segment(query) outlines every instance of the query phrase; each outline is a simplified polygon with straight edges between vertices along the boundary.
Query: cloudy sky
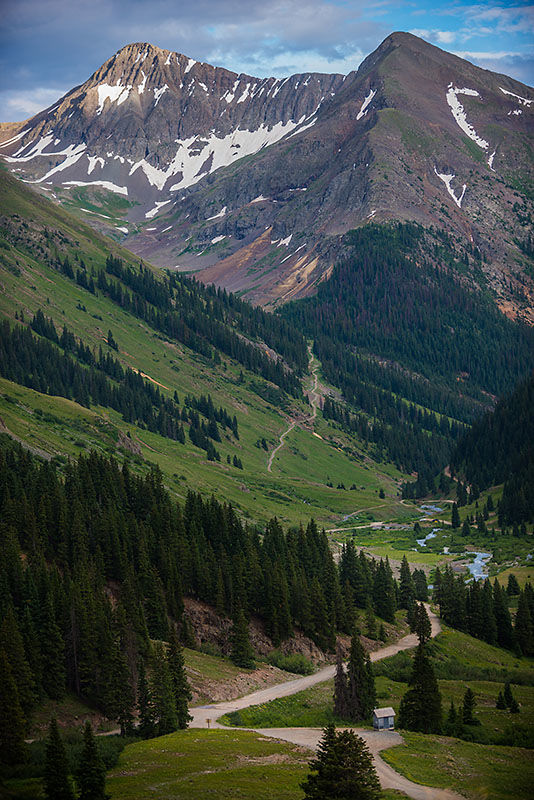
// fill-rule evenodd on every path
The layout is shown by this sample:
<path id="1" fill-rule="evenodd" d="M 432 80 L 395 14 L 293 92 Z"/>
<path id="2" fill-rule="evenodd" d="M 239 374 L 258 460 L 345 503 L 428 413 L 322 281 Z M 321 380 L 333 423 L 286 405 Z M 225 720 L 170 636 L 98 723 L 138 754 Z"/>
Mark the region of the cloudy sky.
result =
<path id="1" fill-rule="evenodd" d="M 215 65 L 261 77 L 270 75 L 281 76 L 304 71 L 349 72 L 391 32 L 397 30 L 410 31 L 485 68 L 506 73 L 532 86 L 534 82 L 534 5 L 524 2 L 470 2 L 463 0 L 275 0 L 0 0 L 0 121 L 20 121 L 49 105 L 68 90 L 86 80 L 105 60 L 128 42 L 145 41 Z"/>

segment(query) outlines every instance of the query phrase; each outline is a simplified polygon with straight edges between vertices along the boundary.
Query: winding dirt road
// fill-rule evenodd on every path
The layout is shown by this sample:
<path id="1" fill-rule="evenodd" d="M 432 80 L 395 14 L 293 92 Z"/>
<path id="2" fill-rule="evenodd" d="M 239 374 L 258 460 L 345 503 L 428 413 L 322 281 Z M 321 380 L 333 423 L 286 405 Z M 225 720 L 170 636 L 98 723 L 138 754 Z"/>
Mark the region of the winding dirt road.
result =
<path id="1" fill-rule="evenodd" d="M 274 448 L 269 457 L 267 465 L 267 471 L 272 473 L 272 464 L 275 456 L 280 449 L 284 446 L 286 437 L 294 428 L 297 424 L 308 423 L 312 423 L 316 418 L 320 400 L 320 396 L 317 391 L 318 387 L 318 375 L 317 375 L 319 364 L 313 355 L 311 346 L 308 346 L 309 360 L 309 369 L 310 373 L 313 377 L 313 382 L 312 387 L 308 393 L 309 398 L 312 406 L 312 413 L 307 417 L 303 419 L 292 419 L 289 425 L 279 437 L 279 444 Z"/>
<path id="2" fill-rule="evenodd" d="M 190 708 L 191 719 L 190 728 L 223 728 L 216 720 L 223 714 L 291 695 L 334 677 L 336 665 L 329 665 L 312 675 L 306 676 L 254 692 L 241 698 L 210 705 Z M 465 800 L 461 796 L 451 791 L 428 787 L 414 783 L 393 770 L 379 755 L 380 751 L 404 742 L 401 735 L 392 731 L 376 731 L 367 729 L 353 728 L 364 739 L 372 754 L 379 779 L 382 787 L 400 790 L 415 800 Z M 262 735 L 297 744 L 315 750 L 323 732 L 315 728 L 259 728 L 253 730 Z M 370 654 L 371 661 L 378 661 L 405 650 L 413 648 L 418 644 L 416 634 L 409 634 L 396 642 Z M 432 637 L 436 636 L 441 630 L 439 619 L 427 606 L 432 628 Z"/>

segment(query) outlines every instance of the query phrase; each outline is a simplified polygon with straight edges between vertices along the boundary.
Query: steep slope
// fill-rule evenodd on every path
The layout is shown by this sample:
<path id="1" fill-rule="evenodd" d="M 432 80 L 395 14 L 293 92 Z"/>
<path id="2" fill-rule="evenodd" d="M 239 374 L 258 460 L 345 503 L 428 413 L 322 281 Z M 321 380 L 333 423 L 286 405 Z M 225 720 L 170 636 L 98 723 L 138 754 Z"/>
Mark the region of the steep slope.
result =
<path id="1" fill-rule="evenodd" d="M 376 514 L 394 515 L 401 508 L 396 491 L 403 476 L 390 464 L 374 462 L 373 449 L 354 436 L 332 428 L 320 415 L 312 428 L 309 406 L 299 391 L 309 387 L 306 346 L 300 334 L 281 320 L 177 276 L 170 309 L 162 313 L 170 285 L 158 271 L 146 266 L 142 271 L 135 256 L 0 170 L 0 322 L 26 332 L 14 339 L 3 326 L 0 342 L 0 427 L 33 451 L 59 463 L 92 449 L 130 459 L 133 471 L 142 473 L 157 463 L 172 494 L 182 499 L 189 489 L 226 498 L 243 518 L 259 521 L 275 515 L 294 524 L 309 516 L 334 522 L 357 508 L 375 506 L 380 487 L 388 492 Z M 220 461 L 196 429 L 208 426 L 210 410 L 196 401 L 211 394 L 215 410 L 223 408 L 237 421 L 238 439 L 229 425 L 217 422 L 220 441 L 205 432 Z M 297 420 L 296 428 L 268 472 L 268 460 L 290 418 Z M 285 389 L 261 373 L 268 364 L 276 369 L 271 374 Z M 53 325 L 33 321 L 39 309 Z M 165 321 L 175 322 L 177 314 L 181 324 L 163 331 Z M 192 423 L 190 412 L 198 413 L 199 425 Z M 111 383 L 115 394 L 101 394 Z M 134 391 L 129 400 L 125 394 L 129 384 Z M 185 441 L 177 438 L 182 424 Z M 290 372 L 282 365 L 295 362 Z M 295 365 L 304 356 L 303 369 Z M 39 344 L 30 345 L 28 334 Z M 141 373 L 142 383 L 131 373 Z"/>
<path id="2" fill-rule="evenodd" d="M 161 266 L 200 271 L 201 279 L 244 293 L 256 303 L 275 305 L 312 293 L 344 249 L 343 234 L 368 220 L 411 220 L 448 229 L 462 245 L 479 248 L 483 255 L 482 268 L 501 307 L 511 315 L 532 316 L 532 264 L 527 243 L 531 229 L 533 172 L 532 147 L 534 100 L 533 90 L 508 77 L 482 70 L 409 34 L 394 33 L 349 76 L 302 74 L 281 81 L 240 76 L 145 44 L 129 45 L 120 51 L 80 87 L 67 94 L 58 105 L 5 133 L 2 148 L 10 166 L 72 206 L 88 209 L 91 224 L 127 234 L 128 247 Z M 106 189 L 115 191 L 121 210 L 101 206 Z"/>
<path id="3" fill-rule="evenodd" d="M 473 427 L 459 442 L 451 457 L 451 470 L 481 490 L 504 482 L 504 487 L 499 512 L 499 521 L 501 525 L 531 522 L 534 518 L 534 373 L 527 379 L 519 383 L 513 391 L 499 402 L 493 413 L 487 415 L 477 422 Z"/>

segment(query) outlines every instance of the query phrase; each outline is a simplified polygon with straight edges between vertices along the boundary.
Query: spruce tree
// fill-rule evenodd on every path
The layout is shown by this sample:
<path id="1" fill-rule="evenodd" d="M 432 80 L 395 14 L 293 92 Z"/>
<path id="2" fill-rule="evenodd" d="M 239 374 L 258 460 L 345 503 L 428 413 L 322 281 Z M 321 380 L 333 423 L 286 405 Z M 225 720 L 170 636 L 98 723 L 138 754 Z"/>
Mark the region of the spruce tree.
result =
<path id="1" fill-rule="evenodd" d="M 138 718 L 139 720 L 137 729 L 140 736 L 145 739 L 151 738 L 155 736 L 156 730 L 152 695 L 148 683 L 144 661 L 141 660 L 139 665 L 138 674 L 137 699 Z"/>
<path id="2" fill-rule="evenodd" d="M 41 624 L 39 629 L 43 670 L 42 677 L 44 690 L 51 699 L 58 700 L 63 697 L 65 690 L 64 642 L 55 620 L 52 603 L 48 594 L 44 606 Z"/>
<path id="3" fill-rule="evenodd" d="M 231 654 L 231 659 L 236 666 L 247 669 L 253 669 L 255 666 L 253 649 L 250 643 L 248 624 L 243 609 L 239 608 L 231 632 L 231 643 L 232 647 Z"/>
<path id="4" fill-rule="evenodd" d="M 369 656 L 365 654 L 358 635 L 354 634 L 352 638 L 347 671 L 348 691 L 347 718 L 353 721 L 358 721 L 369 717 L 374 707 L 376 696 L 374 678 Z"/>
<path id="5" fill-rule="evenodd" d="M 80 758 L 76 775 L 78 792 L 79 790 L 78 800 L 109 800 L 110 796 L 106 794 L 105 789 L 106 772 L 104 763 L 101 757 L 92 729 L 91 725 L 88 721 L 85 726 L 83 735 L 84 743 Z"/>
<path id="6" fill-rule="evenodd" d="M 366 607 L 365 620 L 366 618 L 366 636 L 371 639 L 375 640 L 377 635 L 376 628 L 376 620 L 372 604 L 369 597 Z"/>
<path id="7" fill-rule="evenodd" d="M 416 592 L 414 583 L 406 556 L 404 555 L 401 563 L 400 572 L 399 595 L 399 607 L 408 610 L 415 599 Z"/>
<path id="8" fill-rule="evenodd" d="M 182 648 L 180 646 L 175 628 L 173 628 L 171 633 L 169 650 L 167 656 L 171 677 L 177 717 L 177 725 L 179 729 L 183 729 L 187 728 L 189 723 L 192 718 L 188 711 L 188 704 L 192 697 L 191 690 L 187 678 Z"/>
<path id="9" fill-rule="evenodd" d="M 5 651 L 1 648 L 0 653 L 0 765 L 12 765 L 24 762 L 26 758 L 26 747 L 24 739 L 25 731 L 25 719 L 19 700 L 17 688 Z"/>
<path id="10" fill-rule="evenodd" d="M 505 701 L 504 696 L 502 691 L 499 691 L 496 701 L 496 708 L 500 710 L 504 710 L 508 707 Z"/>
<path id="11" fill-rule="evenodd" d="M 511 704 L 514 699 L 513 694 L 511 689 L 511 685 L 509 681 L 505 681 L 504 690 L 503 695 L 506 706 L 509 708 Z"/>
<path id="12" fill-rule="evenodd" d="M 473 714 L 474 708 L 476 704 L 475 695 L 469 686 L 464 695 L 462 707 L 462 723 L 468 725 L 474 725 L 477 721 Z"/>
<path id="13" fill-rule="evenodd" d="M 70 777 L 67 756 L 56 719 L 52 718 L 49 724 L 49 735 L 46 747 L 46 758 L 44 772 L 44 789 L 46 800 L 74 800 L 74 793 Z"/>
<path id="14" fill-rule="evenodd" d="M 417 635 L 420 644 L 425 644 L 431 637 L 432 632 L 430 619 L 423 603 L 417 604 L 415 628 L 415 632 Z"/>
<path id="15" fill-rule="evenodd" d="M 409 682 L 410 687 L 402 698 L 399 710 L 398 723 L 400 728 L 427 733 L 440 733 L 442 724 L 441 696 L 437 680 L 430 660 L 423 644 L 419 644 L 414 657 L 412 671 Z"/>
<path id="16" fill-rule="evenodd" d="M 27 722 L 30 718 L 37 701 L 35 682 L 26 657 L 23 639 L 12 606 L 10 606 L 0 629 L 0 641 L 3 643 L 12 673 L 16 680 L 18 694 L 21 707 Z"/>
<path id="17" fill-rule="evenodd" d="M 153 657 L 153 669 L 151 679 L 151 692 L 153 700 L 153 705 L 158 735 L 164 735 L 177 730 L 177 715 L 173 684 L 169 667 L 162 643 L 158 643 L 154 646 Z"/>
<path id="18" fill-rule="evenodd" d="M 300 785 L 304 792 L 304 800 L 377 800 L 380 796 L 380 786 L 371 755 L 363 739 L 350 731 L 337 732 L 332 724 L 324 729 L 323 737 L 319 745 L 316 758 L 310 762 L 310 772 L 307 779 Z"/>
<path id="19" fill-rule="evenodd" d="M 334 681 L 334 715 L 345 720 L 348 716 L 348 685 L 347 676 L 343 664 L 342 654 L 340 646 L 338 646 L 336 656 L 336 669 Z"/>
<path id="20" fill-rule="evenodd" d="M 451 520 L 452 528 L 456 530 L 460 527 L 460 518 L 457 504 L 453 502 Z"/>
<path id="21" fill-rule="evenodd" d="M 530 656 L 534 654 L 534 636 L 532 620 L 528 602 L 525 592 L 520 592 L 515 622 L 515 635 L 522 652 L 526 656 Z"/>
<path id="22" fill-rule="evenodd" d="M 457 720 L 457 712 L 453 700 L 451 699 L 446 721 L 445 726 L 445 732 L 447 735 L 451 735 L 455 732 Z"/>

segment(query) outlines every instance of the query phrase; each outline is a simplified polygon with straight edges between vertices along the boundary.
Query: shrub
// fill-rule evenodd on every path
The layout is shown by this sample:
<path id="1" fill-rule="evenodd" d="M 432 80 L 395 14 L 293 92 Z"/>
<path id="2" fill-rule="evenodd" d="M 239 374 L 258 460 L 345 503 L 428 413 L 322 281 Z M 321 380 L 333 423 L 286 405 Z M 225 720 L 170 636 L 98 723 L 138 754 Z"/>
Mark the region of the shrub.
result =
<path id="1" fill-rule="evenodd" d="M 267 660 L 272 665 L 289 672 L 304 675 L 312 675 L 315 671 L 315 667 L 311 661 L 301 654 L 292 654 L 286 655 L 278 650 L 274 650 L 268 655 Z"/>

